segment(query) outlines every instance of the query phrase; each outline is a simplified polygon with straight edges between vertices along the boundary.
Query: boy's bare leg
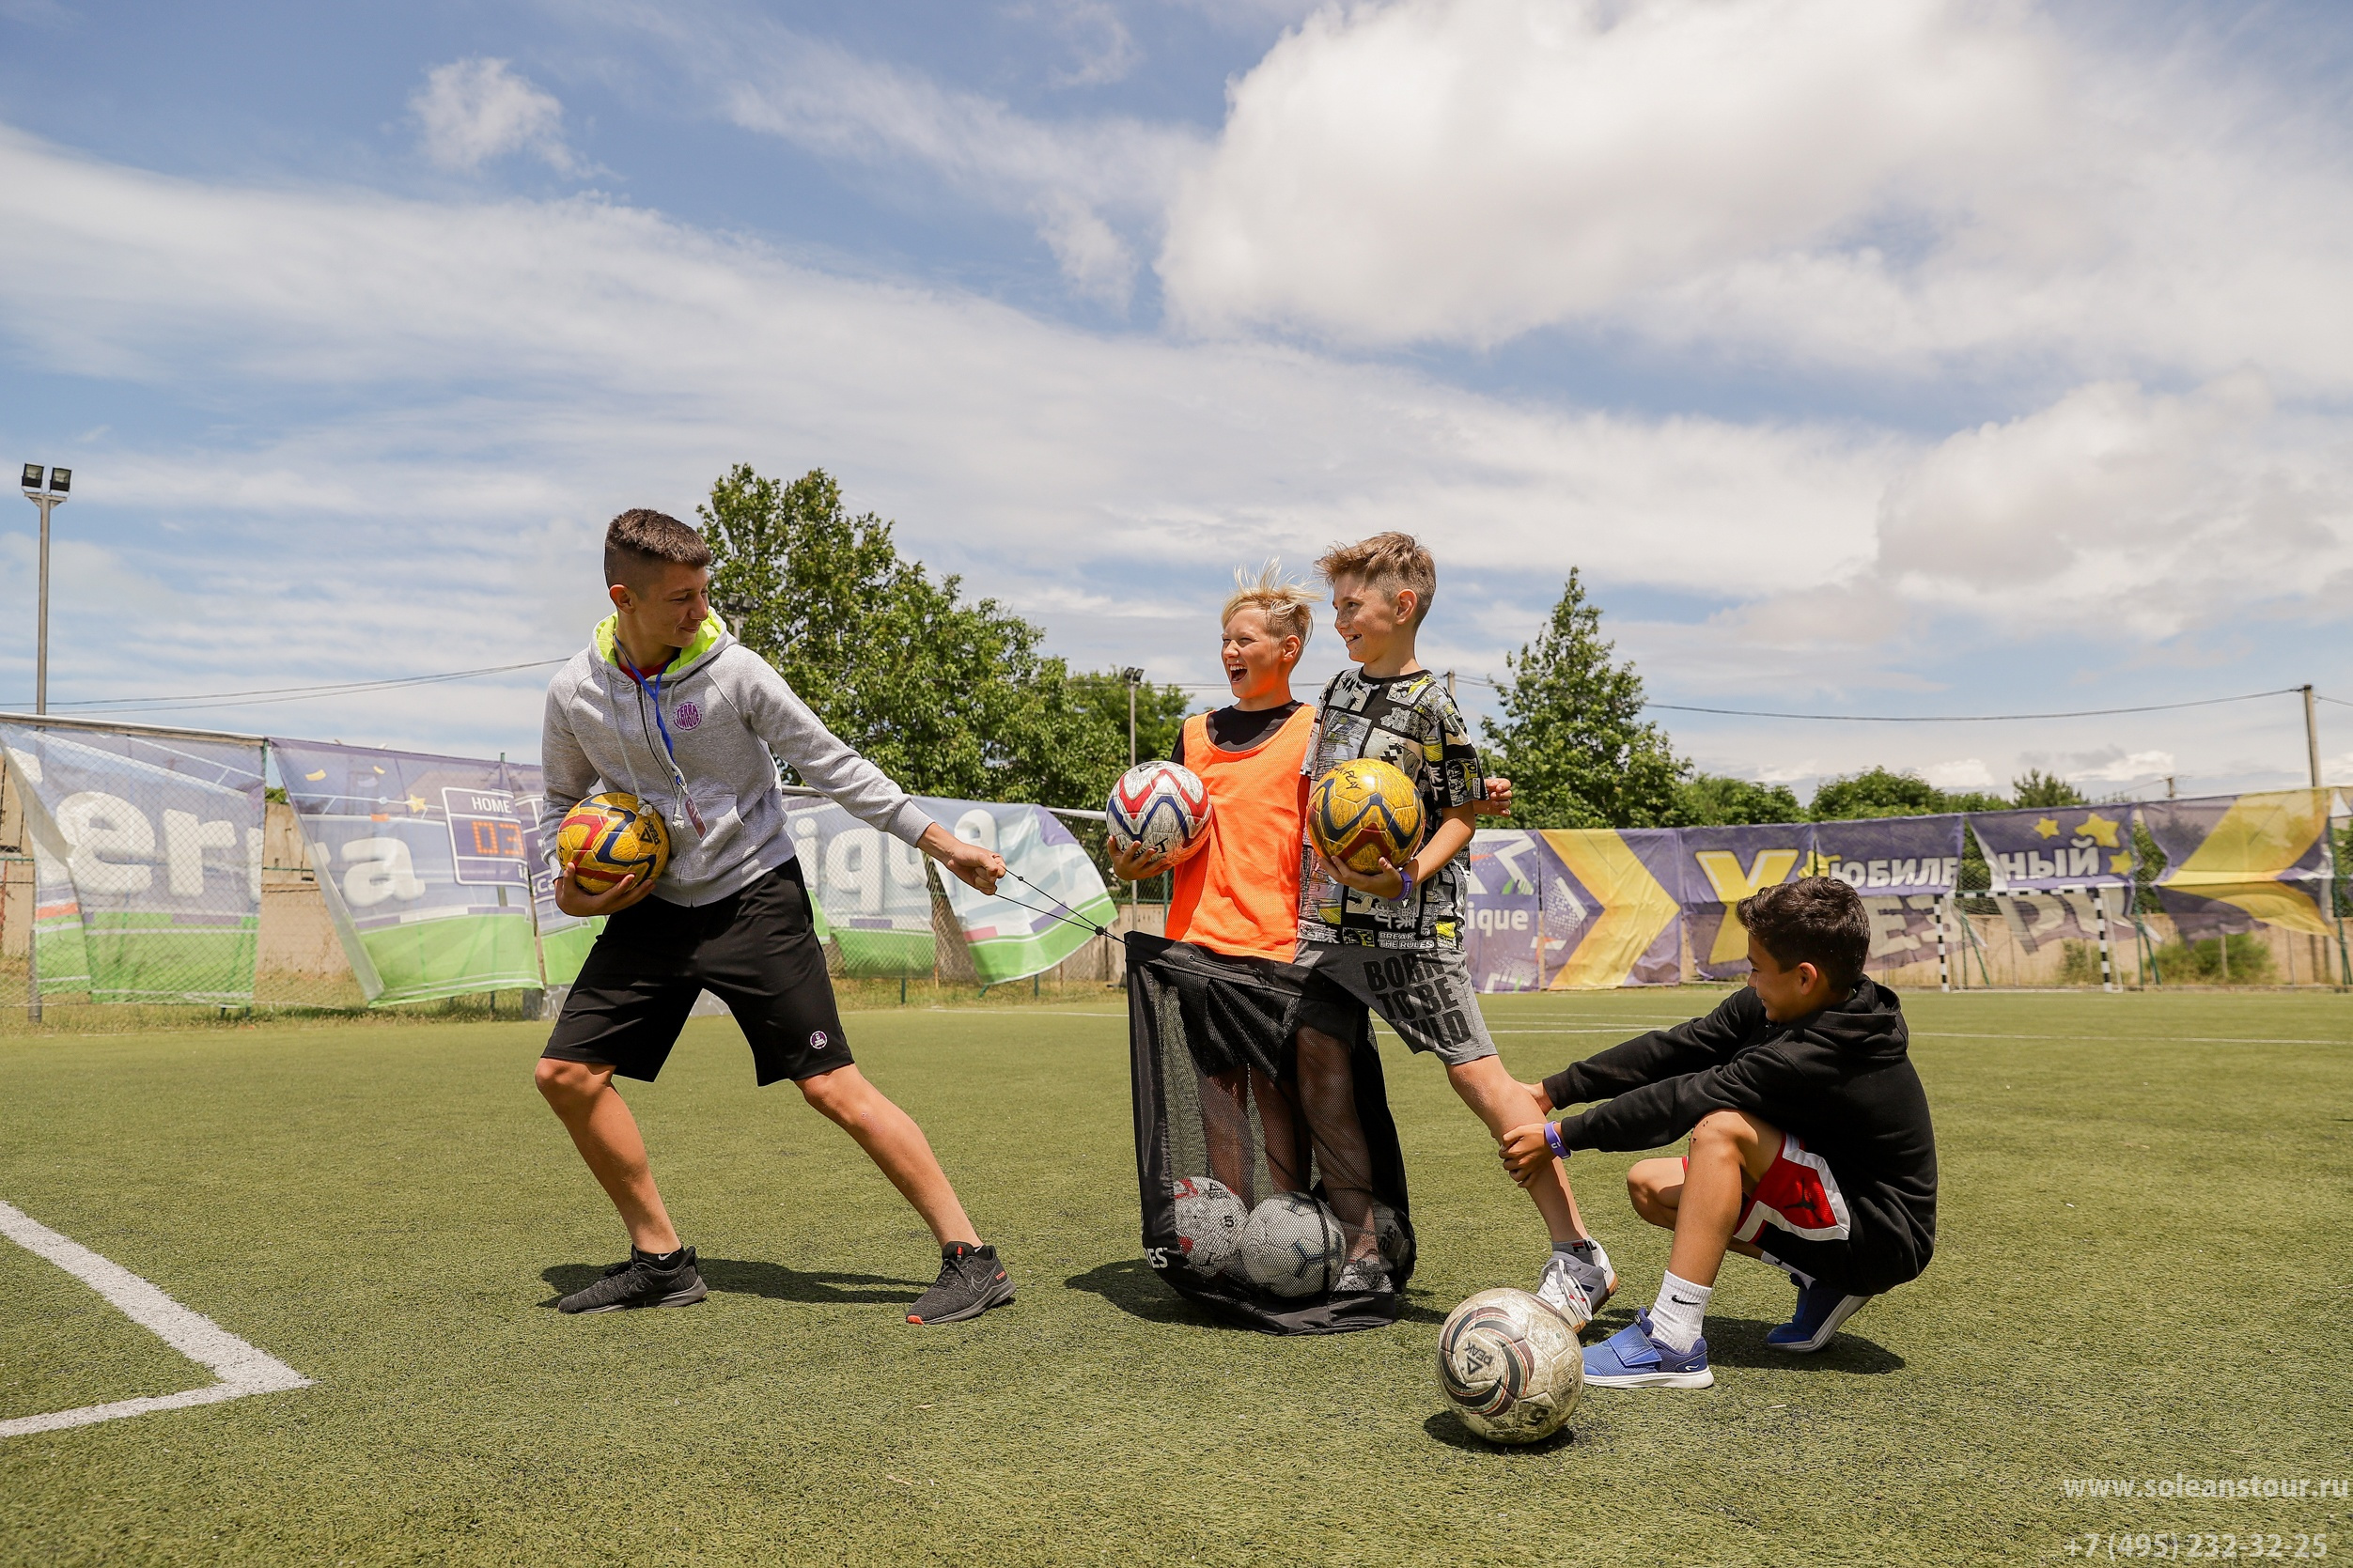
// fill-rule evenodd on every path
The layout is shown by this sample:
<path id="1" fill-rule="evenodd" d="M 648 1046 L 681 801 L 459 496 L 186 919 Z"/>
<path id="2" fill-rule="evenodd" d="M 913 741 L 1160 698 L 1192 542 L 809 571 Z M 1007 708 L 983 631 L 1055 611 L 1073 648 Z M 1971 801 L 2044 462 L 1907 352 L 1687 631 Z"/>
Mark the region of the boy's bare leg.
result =
<path id="1" fill-rule="evenodd" d="M 978 1247 L 978 1237 L 919 1126 L 876 1088 L 851 1064 L 798 1081 L 806 1101 L 849 1134 L 928 1225 L 941 1245 L 960 1242 Z"/>
<path id="2" fill-rule="evenodd" d="M 1246 1205 L 1254 1203 L 1254 1165 L 1247 1131 L 1247 1070 L 1238 1067 L 1216 1075 L 1200 1074 L 1204 1141 L 1211 1176 L 1238 1195 Z"/>
<path id="3" fill-rule="evenodd" d="M 652 1178 L 645 1144 L 633 1115 L 611 1082 L 615 1068 L 544 1058 L 536 1064 L 536 1085 L 563 1123 L 586 1164 L 622 1217 L 632 1245 L 640 1251 L 663 1255 L 681 1246 Z"/>
<path id="4" fill-rule="evenodd" d="M 1311 1185 L 1308 1159 L 1293 1106 L 1277 1080 L 1253 1067 L 1248 1075 L 1256 1107 L 1270 1178 L 1279 1191 L 1305 1193 Z"/>
<path id="5" fill-rule="evenodd" d="M 1703 1119 L 1691 1133 L 1688 1172 L 1677 1159 L 1654 1159 L 1638 1162 L 1628 1172 L 1629 1196 L 1642 1218 L 1675 1233 L 1667 1271 L 1696 1285 L 1711 1287 L 1727 1249 L 1753 1258 L 1764 1255 L 1753 1244 L 1731 1240 L 1742 1203 L 1770 1168 L 1783 1144 L 1783 1133 L 1769 1124 L 1744 1112 L 1718 1111 Z"/>
<path id="6" fill-rule="evenodd" d="M 1490 1056 L 1447 1068 L 1450 1084 L 1500 1143 L 1507 1132 L 1544 1119 L 1533 1095 L 1507 1073 L 1498 1057 Z M 1553 1242 L 1580 1241 L 1589 1237 L 1561 1161 L 1552 1158 L 1522 1184 L 1542 1214 Z"/>
<path id="7" fill-rule="evenodd" d="M 1298 1073 L 1303 1110 L 1324 1172 L 1333 1212 L 1349 1230 L 1348 1262 L 1370 1255 L 1379 1248 L 1370 1182 L 1370 1155 L 1356 1110 L 1350 1048 L 1333 1036 L 1309 1028 L 1299 1032 Z"/>

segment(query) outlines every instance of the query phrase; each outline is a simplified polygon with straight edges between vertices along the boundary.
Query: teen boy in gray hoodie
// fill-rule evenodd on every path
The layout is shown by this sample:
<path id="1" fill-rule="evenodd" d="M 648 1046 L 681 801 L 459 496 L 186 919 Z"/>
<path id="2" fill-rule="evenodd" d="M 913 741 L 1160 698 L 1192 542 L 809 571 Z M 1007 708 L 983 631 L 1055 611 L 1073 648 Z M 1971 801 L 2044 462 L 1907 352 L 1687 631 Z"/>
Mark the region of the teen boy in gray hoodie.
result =
<path id="1" fill-rule="evenodd" d="M 848 1049 L 779 788 L 779 760 L 865 823 L 919 848 L 984 893 L 1005 874 L 1001 857 L 954 837 L 883 773 L 831 733 L 764 660 L 736 642 L 708 606 L 709 551 L 695 530 L 659 512 L 638 509 L 616 517 L 606 535 L 605 571 L 615 613 L 550 684 L 543 724 L 544 845 L 575 802 L 601 790 L 627 790 L 664 818 L 675 847 L 661 877 L 588 894 L 569 865 L 557 865 L 557 905 L 570 915 L 608 919 L 569 996 L 537 1071 L 538 1084 L 630 1230 L 631 1256 L 557 1304 L 570 1313 L 691 1304 L 707 1296 L 693 1250 L 679 1240 L 651 1176 L 643 1139 L 612 1078 L 655 1079 L 698 995 L 708 987 L 730 1007 L 752 1048 L 758 1084 L 792 1079 L 811 1105 L 847 1130 L 925 1219 L 943 1247 L 940 1279 L 908 1312 L 911 1323 L 958 1322 L 1013 1300 L 1014 1289 L 992 1246 L 983 1246 L 919 1126 L 861 1075 Z"/>

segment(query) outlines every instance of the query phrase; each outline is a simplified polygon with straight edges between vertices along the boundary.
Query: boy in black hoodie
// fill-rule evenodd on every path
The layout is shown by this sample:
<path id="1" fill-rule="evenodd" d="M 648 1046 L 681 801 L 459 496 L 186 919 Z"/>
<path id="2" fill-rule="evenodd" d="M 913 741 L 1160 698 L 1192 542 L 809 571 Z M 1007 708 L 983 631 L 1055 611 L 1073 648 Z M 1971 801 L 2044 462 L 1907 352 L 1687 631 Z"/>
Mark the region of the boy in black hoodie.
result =
<path id="1" fill-rule="evenodd" d="M 1599 1388 L 1709 1387 L 1713 1381 L 1700 1327 L 1720 1264 L 1727 1249 L 1782 1266 L 1800 1288 L 1794 1318 L 1767 1334 L 1767 1345 L 1798 1354 L 1818 1350 L 1868 1298 L 1919 1276 L 1933 1253 L 1937 1169 L 1927 1099 L 1907 1054 L 1908 1032 L 1894 994 L 1862 975 L 1871 932 L 1860 897 L 1841 880 L 1814 877 L 1767 889 L 1737 906 L 1749 937 L 1750 984 L 1705 1017 L 1641 1036 L 1572 1065 L 1533 1088 L 1542 1109 L 1603 1100 L 1582 1113 L 1513 1130 L 1499 1152 L 1519 1180 L 1578 1149 L 1628 1150 L 1659 1147 L 1690 1134 L 1689 1157 L 1638 1161 L 1627 1177 L 1636 1213 L 1675 1234 L 1669 1265 L 1656 1305 L 1610 1340 L 1585 1349 L 1585 1381 Z"/>

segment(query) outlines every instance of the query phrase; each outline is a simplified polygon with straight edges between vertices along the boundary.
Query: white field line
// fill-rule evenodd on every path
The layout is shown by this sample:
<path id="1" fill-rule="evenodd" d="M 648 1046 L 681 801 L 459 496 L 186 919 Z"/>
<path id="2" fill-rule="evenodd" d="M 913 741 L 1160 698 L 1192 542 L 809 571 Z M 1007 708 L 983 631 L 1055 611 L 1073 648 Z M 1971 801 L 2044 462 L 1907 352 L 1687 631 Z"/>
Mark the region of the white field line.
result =
<path id="1" fill-rule="evenodd" d="M 83 1281 L 135 1323 L 152 1332 L 177 1351 L 215 1374 L 218 1383 L 171 1395 L 144 1397 L 0 1421 L 0 1438 L 42 1433 L 152 1412 L 222 1402 L 248 1395 L 310 1387 L 313 1381 L 206 1318 L 173 1300 L 154 1285 L 0 1201 L 0 1233 Z"/>

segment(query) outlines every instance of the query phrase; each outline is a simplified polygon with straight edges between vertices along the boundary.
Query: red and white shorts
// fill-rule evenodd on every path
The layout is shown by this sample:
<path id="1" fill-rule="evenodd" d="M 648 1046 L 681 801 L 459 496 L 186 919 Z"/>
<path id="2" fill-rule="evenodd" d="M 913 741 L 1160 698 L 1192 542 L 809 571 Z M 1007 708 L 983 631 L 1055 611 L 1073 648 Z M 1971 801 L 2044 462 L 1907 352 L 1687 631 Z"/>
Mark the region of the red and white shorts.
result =
<path id="1" fill-rule="evenodd" d="M 1821 1157 L 1806 1150 L 1798 1137 L 1784 1133 L 1783 1147 L 1739 1211 L 1732 1239 L 1754 1243 L 1767 1224 L 1798 1236 L 1819 1241 L 1846 1240 L 1850 1234 L 1850 1217 L 1846 1201 L 1829 1166 Z"/>

